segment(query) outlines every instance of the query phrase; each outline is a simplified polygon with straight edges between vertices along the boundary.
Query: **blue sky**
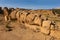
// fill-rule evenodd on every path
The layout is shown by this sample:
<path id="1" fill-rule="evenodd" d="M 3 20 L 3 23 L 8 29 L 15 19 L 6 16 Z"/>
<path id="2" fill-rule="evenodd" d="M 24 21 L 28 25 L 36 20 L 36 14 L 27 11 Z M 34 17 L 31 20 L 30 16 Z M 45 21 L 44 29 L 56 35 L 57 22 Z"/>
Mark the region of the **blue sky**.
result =
<path id="1" fill-rule="evenodd" d="M 17 7 L 22 8 L 35 9 L 46 9 L 51 8 L 55 8 L 59 7 L 60 9 L 60 0 L 0 0 L 0 6 L 5 7 L 5 6 L 10 7 L 15 7 L 16 8 Z"/>

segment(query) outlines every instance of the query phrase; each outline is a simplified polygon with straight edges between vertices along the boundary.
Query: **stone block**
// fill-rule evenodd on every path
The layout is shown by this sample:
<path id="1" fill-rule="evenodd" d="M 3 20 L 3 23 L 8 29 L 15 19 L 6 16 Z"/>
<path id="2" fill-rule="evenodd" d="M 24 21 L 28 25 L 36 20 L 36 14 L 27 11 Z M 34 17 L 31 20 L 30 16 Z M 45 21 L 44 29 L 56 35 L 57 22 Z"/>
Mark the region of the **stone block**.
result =
<path id="1" fill-rule="evenodd" d="M 45 28 L 41 27 L 40 30 L 41 32 L 45 34 L 49 34 L 50 32 L 51 31 Z"/>

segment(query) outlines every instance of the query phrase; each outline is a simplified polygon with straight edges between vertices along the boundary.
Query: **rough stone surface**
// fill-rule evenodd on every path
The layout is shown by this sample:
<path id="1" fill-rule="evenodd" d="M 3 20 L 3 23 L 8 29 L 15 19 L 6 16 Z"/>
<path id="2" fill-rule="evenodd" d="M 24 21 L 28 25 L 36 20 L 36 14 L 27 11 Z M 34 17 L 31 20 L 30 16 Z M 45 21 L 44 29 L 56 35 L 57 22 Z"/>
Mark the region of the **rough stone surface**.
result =
<path id="1" fill-rule="evenodd" d="M 34 21 L 33 20 L 34 23 L 39 25 L 40 27 L 42 23 L 40 22 L 42 21 L 41 18 L 37 17 L 36 17 Z"/>
<path id="2" fill-rule="evenodd" d="M 57 12 L 53 11 L 56 9 L 52 10 L 53 9 L 49 10 L 42 10 L 44 9 L 39 10 L 35 10 L 27 9 L 19 8 L 13 9 L 15 8 L 9 8 L 9 9 L 6 7 L 2 9 L 0 7 L 0 13 L 2 13 L 4 14 L 0 14 L 0 40 L 60 40 L 60 17 L 57 16 L 60 14 L 55 14 L 58 12 L 56 11 Z M 2 11 L 1 12 L 1 10 L 2 10 Z M 9 20 L 11 21 L 8 21 Z"/>
<path id="3" fill-rule="evenodd" d="M 48 35 L 50 32 L 50 30 L 42 27 L 40 29 L 41 32 Z"/>
<path id="4" fill-rule="evenodd" d="M 12 19 L 16 19 L 16 10 L 13 10 L 15 11 L 11 12 L 10 16 L 11 18 Z"/>
<path id="5" fill-rule="evenodd" d="M 51 21 L 47 20 L 45 21 L 43 21 L 42 26 L 43 27 L 46 29 L 50 29 L 50 27 Z"/>
<path id="6" fill-rule="evenodd" d="M 31 23 L 35 16 L 35 15 L 31 13 L 32 14 L 29 14 L 26 18 L 27 23 Z"/>

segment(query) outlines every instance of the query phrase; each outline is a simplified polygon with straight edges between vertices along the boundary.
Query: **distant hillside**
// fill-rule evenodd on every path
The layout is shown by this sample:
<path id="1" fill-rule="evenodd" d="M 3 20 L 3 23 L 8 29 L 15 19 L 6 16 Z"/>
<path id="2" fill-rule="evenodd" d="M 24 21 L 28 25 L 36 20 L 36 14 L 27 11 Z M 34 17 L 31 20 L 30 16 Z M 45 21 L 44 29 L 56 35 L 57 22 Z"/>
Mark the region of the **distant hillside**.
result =
<path id="1" fill-rule="evenodd" d="M 60 9 L 52 9 L 52 10 L 54 13 L 57 12 L 55 13 L 60 14 Z"/>

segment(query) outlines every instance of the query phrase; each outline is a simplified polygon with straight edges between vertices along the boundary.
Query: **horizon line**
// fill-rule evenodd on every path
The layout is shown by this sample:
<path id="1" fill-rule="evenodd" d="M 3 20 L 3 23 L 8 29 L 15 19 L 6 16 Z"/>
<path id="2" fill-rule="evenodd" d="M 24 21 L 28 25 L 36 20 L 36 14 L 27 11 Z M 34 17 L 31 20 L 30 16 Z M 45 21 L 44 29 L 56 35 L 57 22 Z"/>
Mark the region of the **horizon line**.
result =
<path id="1" fill-rule="evenodd" d="M 15 8 L 27 9 L 37 10 L 42 9 L 60 9 L 60 7 L 50 8 L 38 8 L 34 9 L 36 8 L 31 8 L 19 7 L 10 7 L 4 6 L 0 6 L 0 7 L 4 8 L 5 7 L 9 8 L 13 8 L 17 9 Z"/>

